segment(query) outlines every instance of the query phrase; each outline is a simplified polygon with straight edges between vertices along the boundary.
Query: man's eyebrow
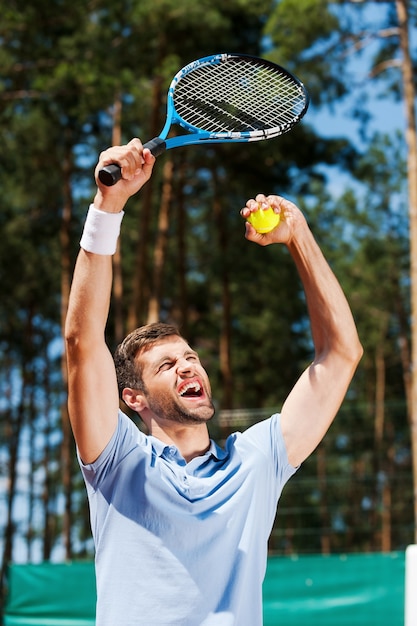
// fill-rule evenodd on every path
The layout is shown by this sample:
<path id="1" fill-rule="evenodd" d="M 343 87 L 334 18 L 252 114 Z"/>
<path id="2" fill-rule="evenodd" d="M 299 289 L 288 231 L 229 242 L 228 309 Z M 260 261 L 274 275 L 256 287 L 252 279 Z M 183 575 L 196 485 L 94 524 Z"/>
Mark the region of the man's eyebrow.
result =
<path id="1" fill-rule="evenodd" d="M 155 362 L 155 366 L 159 366 L 161 364 L 165 361 L 169 361 L 169 362 L 173 361 L 177 359 L 177 355 L 175 355 L 167 353 L 167 354 L 160 356 Z M 183 352 L 181 356 L 196 356 L 198 359 L 198 353 L 194 350 L 190 348 L 189 348 Z"/>
<path id="2" fill-rule="evenodd" d="M 184 356 L 193 355 L 198 357 L 198 355 L 197 351 L 196 351 L 191 348 L 190 348 L 184 352 Z"/>

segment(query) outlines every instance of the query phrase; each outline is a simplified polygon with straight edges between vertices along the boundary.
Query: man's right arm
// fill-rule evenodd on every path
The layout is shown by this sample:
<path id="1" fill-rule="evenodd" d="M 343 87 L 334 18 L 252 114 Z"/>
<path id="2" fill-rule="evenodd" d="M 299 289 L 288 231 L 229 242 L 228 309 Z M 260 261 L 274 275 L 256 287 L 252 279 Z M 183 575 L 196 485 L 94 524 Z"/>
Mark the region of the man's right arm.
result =
<path id="1" fill-rule="evenodd" d="M 68 370 L 68 405 L 71 424 L 80 455 L 84 463 L 90 463 L 96 460 L 111 438 L 116 427 L 119 402 L 116 375 L 112 356 L 105 342 L 105 329 L 109 310 L 112 282 L 112 253 L 99 253 L 81 248 L 78 256 L 74 273 L 65 328 L 65 334 Z M 128 198 L 139 190 L 150 177 L 155 159 L 149 151 L 142 152 L 142 144 L 136 138 L 126 146 L 112 148 L 101 154 L 96 170 L 96 178 L 100 168 L 112 162 L 121 164 L 123 178 L 113 187 L 103 187 L 97 179 L 98 188 L 94 203 L 95 209 L 105 213 L 120 214 Z M 90 239 L 94 248 L 94 231 Z"/>

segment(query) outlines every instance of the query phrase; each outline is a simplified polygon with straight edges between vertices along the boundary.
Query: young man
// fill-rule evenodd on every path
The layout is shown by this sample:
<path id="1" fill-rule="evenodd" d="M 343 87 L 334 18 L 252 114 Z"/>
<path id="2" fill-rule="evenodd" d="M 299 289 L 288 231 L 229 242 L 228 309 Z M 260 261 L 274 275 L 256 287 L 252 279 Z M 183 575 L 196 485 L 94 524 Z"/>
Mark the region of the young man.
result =
<path id="1" fill-rule="evenodd" d="M 294 204 L 280 197 L 259 195 L 247 203 L 240 213 L 244 219 L 264 205 L 272 206 L 281 217 L 280 224 L 268 234 L 259 234 L 246 221 L 246 238 L 263 246 L 278 243 L 286 245 L 297 267 L 305 290 L 316 356 L 286 398 L 281 413 L 227 439 L 224 450 L 209 439 L 207 423 L 214 414 L 209 378 L 197 355 L 175 328 L 164 324 L 149 325 L 132 332 L 119 347 L 113 360 L 104 340 L 112 284 L 112 262 L 125 203 L 150 178 L 155 159 L 136 138 L 127 145 L 102 152 L 96 171 L 114 161 L 122 167 L 122 179 L 113 187 L 103 187 L 97 179 L 98 190 L 88 214 L 73 279 L 66 328 L 69 381 L 69 412 L 90 502 L 92 529 L 96 547 L 97 603 L 97 626 L 259 626 L 262 622 L 262 583 L 266 569 L 267 543 L 276 512 L 277 503 L 284 484 L 320 442 L 339 409 L 362 353 L 351 312 L 339 285 L 315 241 L 301 212 Z M 124 402 L 142 418 L 150 434 L 146 437 L 119 409 L 118 387 Z"/>

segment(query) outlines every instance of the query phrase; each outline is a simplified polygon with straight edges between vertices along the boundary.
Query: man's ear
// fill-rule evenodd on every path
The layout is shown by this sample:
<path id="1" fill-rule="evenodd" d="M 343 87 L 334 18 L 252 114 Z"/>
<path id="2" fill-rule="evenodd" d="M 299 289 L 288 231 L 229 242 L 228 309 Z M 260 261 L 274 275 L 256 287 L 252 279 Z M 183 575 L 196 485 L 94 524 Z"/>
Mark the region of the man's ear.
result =
<path id="1" fill-rule="evenodd" d="M 122 394 L 122 398 L 126 405 L 130 408 L 137 413 L 139 413 L 147 406 L 146 399 L 142 391 L 136 389 L 128 388 L 124 388 Z"/>

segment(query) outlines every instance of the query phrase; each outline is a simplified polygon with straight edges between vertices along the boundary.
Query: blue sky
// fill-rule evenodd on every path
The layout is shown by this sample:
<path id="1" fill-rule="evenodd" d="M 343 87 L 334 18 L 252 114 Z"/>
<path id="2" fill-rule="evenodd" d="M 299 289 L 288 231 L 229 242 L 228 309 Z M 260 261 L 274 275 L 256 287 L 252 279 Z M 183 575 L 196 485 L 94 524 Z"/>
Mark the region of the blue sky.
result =
<path id="1" fill-rule="evenodd" d="M 377 131 L 384 133 L 405 132 L 406 126 L 405 109 L 403 101 L 396 102 L 390 95 L 384 95 L 383 74 L 376 80 L 370 80 L 368 76 L 371 63 L 371 57 L 377 50 L 380 41 L 377 37 L 374 42 L 370 42 L 360 54 L 356 53 L 346 58 L 346 80 L 352 87 L 351 95 L 343 100 L 335 103 L 331 109 L 323 107 L 319 112 L 312 102 L 304 121 L 315 126 L 322 137 L 347 137 L 356 144 L 360 150 L 366 149 L 366 144 L 361 139 L 359 122 L 353 119 L 352 114 L 356 101 L 366 92 L 367 108 L 373 113 L 367 129 L 367 137 L 371 136 Z M 367 1 L 362 7 L 354 6 L 347 9 L 351 15 L 355 15 L 355 22 L 360 24 L 363 29 L 377 34 L 380 28 L 386 27 L 386 15 L 388 3 L 372 2 Z M 330 186 L 340 190 L 342 179 L 347 183 L 349 179 L 340 172 L 332 172 L 332 178 L 329 182 Z M 413 27 L 410 31 L 410 47 L 412 51 L 417 45 L 417 29 Z"/>

